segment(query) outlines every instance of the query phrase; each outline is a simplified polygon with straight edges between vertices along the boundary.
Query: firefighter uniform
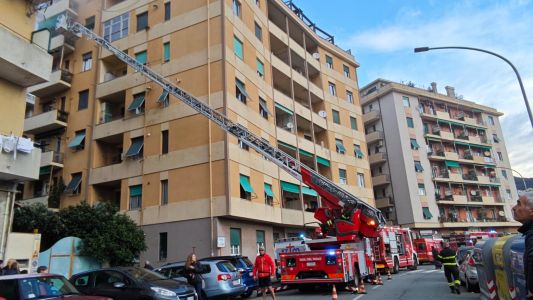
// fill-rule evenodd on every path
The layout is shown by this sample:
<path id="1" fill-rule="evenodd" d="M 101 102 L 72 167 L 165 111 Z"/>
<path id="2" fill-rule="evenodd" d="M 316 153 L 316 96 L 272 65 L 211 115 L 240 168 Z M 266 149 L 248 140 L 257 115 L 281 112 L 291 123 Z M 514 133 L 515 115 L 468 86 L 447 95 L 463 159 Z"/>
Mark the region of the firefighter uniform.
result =
<path id="1" fill-rule="evenodd" d="M 442 264 L 444 267 L 445 275 L 449 286 L 452 293 L 460 294 L 459 285 L 460 287 L 459 272 L 458 267 L 456 261 L 456 256 L 455 251 L 448 247 L 445 247 L 439 254 L 437 258 Z"/>

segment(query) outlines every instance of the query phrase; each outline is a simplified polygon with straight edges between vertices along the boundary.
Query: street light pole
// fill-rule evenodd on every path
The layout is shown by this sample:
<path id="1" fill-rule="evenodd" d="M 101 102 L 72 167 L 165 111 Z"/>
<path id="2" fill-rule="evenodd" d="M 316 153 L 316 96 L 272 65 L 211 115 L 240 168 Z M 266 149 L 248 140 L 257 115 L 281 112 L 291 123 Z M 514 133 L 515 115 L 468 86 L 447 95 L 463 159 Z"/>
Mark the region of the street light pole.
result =
<path id="1" fill-rule="evenodd" d="M 505 169 L 513 171 L 517 173 L 521 178 L 523 182 L 524 188 L 525 189 L 527 190 L 527 185 L 524 177 L 516 170 L 511 168 L 505 167 L 492 167 L 494 168 Z"/>
<path id="2" fill-rule="evenodd" d="M 516 68 L 509 60 L 502 56 L 496 53 L 482 49 L 469 47 L 451 46 L 445 47 L 419 47 L 414 49 L 414 53 L 424 52 L 432 50 L 447 49 L 457 49 L 477 51 L 482 52 L 493 55 L 503 60 L 509 64 L 515 73 L 518 79 L 521 90 L 527 110 L 531 125 L 533 126 L 533 115 L 530 107 L 520 75 Z"/>

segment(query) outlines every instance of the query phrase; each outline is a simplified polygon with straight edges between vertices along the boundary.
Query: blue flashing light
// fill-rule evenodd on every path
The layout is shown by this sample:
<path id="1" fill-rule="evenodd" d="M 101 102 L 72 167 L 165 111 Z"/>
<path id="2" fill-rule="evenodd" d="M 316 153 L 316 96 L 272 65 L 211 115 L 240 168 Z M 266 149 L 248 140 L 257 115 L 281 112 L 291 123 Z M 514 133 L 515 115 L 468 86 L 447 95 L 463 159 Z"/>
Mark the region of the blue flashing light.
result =
<path id="1" fill-rule="evenodd" d="M 330 250 L 329 252 L 328 250 L 328 255 L 335 255 L 335 251 L 334 250 Z"/>
<path id="2" fill-rule="evenodd" d="M 496 230 L 492 229 L 491 231 L 490 229 L 490 233 L 496 233 Z"/>
<path id="3" fill-rule="evenodd" d="M 303 234 L 304 233 L 300 234 L 300 238 L 302 238 L 302 239 L 306 236 Z"/>

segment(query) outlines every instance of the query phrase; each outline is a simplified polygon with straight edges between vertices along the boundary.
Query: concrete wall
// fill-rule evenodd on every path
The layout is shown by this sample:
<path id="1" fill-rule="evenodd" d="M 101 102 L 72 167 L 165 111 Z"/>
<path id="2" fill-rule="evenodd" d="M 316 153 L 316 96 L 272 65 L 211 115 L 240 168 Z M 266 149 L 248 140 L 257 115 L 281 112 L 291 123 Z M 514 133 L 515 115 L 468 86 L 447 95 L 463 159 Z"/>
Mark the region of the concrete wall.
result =
<path id="1" fill-rule="evenodd" d="M 26 104 L 26 98 L 25 90 L 21 87 L 4 80 L 0 78 L 0 107 L 3 107 L 2 111 L 0 114 L 0 132 L 4 134 L 13 134 L 17 136 L 22 136 L 24 125 L 24 115 Z"/>

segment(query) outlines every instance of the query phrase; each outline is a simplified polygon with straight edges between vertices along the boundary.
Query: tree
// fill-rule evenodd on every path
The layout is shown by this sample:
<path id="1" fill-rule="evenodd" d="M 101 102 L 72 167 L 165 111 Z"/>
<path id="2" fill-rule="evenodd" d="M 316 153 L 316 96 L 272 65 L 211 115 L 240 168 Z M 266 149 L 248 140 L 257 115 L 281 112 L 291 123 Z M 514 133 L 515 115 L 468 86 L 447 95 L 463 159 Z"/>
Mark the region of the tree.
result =
<path id="1" fill-rule="evenodd" d="M 17 232 L 33 233 L 36 229 L 41 235 L 41 249 L 45 250 L 49 248 L 65 235 L 65 231 L 58 214 L 50 210 L 43 204 L 39 203 L 33 205 L 17 207 L 15 208 L 12 231 Z"/>

